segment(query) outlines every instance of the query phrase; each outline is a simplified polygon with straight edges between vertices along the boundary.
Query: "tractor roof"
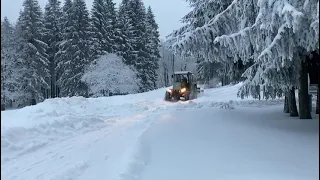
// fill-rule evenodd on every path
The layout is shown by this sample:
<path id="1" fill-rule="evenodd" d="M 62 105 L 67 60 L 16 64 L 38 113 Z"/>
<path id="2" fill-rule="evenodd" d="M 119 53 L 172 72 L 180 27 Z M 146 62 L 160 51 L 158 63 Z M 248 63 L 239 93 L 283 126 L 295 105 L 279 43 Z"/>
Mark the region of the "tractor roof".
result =
<path id="1" fill-rule="evenodd" d="M 187 73 L 192 74 L 194 74 L 190 71 L 177 71 L 173 73 L 176 74 L 189 74 Z"/>

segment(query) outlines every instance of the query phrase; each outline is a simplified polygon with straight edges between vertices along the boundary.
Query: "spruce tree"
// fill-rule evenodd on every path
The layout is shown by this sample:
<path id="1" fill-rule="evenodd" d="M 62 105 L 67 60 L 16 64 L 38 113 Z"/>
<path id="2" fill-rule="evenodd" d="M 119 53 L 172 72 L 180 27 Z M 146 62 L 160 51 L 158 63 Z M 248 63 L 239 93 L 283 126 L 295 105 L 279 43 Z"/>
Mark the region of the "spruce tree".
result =
<path id="1" fill-rule="evenodd" d="M 30 100 L 31 104 L 35 104 L 35 103 L 44 99 L 48 97 L 49 81 L 50 74 L 49 73 L 48 66 L 49 62 L 47 56 L 46 51 L 48 47 L 46 43 L 43 40 L 45 31 L 43 22 L 43 15 L 40 7 L 37 0 L 25 0 L 23 3 L 23 11 L 21 11 L 17 24 L 18 31 L 19 35 L 19 50 L 21 54 L 20 58 L 23 59 L 23 67 L 28 70 L 23 72 L 24 81 L 25 83 L 23 85 L 27 92 L 26 99 Z"/>
<path id="2" fill-rule="evenodd" d="M 56 55 L 56 69 L 55 67 L 57 85 L 56 90 L 56 95 L 59 97 L 63 96 L 63 94 L 61 94 L 61 88 L 63 84 L 62 74 L 67 71 L 68 66 L 64 65 L 69 58 L 70 61 L 71 56 L 72 55 L 67 53 L 67 49 L 71 46 L 72 36 L 72 30 L 73 26 L 72 24 L 71 17 L 72 1 L 70 0 L 65 0 L 62 10 L 62 15 L 61 19 L 62 19 L 61 25 L 62 31 L 61 29 L 62 40 L 60 44 L 59 45 L 59 49 Z"/>
<path id="3" fill-rule="evenodd" d="M 130 0 L 129 3 L 129 21 L 130 25 L 129 29 L 130 35 L 130 43 L 133 49 L 133 53 L 131 55 L 132 64 L 135 66 L 138 72 L 138 77 L 140 81 L 140 91 L 143 92 L 150 90 L 152 90 L 154 85 L 152 81 L 150 80 L 149 75 L 150 57 L 151 59 L 150 53 L 150 49 L 146 46 L 148 42 L 147 32 L 145 20 L 146 20 L 146 10 L 144 5 L 141 0 Z"/>
<path id="4" fill-rule="evenodd" d="M 116 42 L 119 38 L 116 32 L 117 30 L 117 14 L 115 6 L 115 3 L 112 1 L 114 0 L 106 0 L 106 6 L 107 12 L 106 16 L 107 24 L 106 28 L 107 30 L 107 35 L 106 37 L 109 43 L 106 47 L 107 51 L 108 52 L 112 53 L 117 52 L 117 47 Z"/>
<path id="5" fill-rule="evenodd" d="M 89 14 L 84 0 L 74 0 L 72 4 L 71 8 L 65 6 L 69 4 L 65 4 L 64 9 L 64 14 L 66 18 L 66 21 L 63 28 L 64 29 L 63 40 L 62 44 L 60 45 L 58 69 L 61 74 L 58 81 L 61 89 L 62 96 L 73 96 L 78 95 L 83 96 L 87 96 L 87 86 L 83 83 L 80 80 L 84 72 L 85 66 L 90 63 L 90 29 Z"/>
<path id="6" fill-rule="evenodd" d="M 106 53 L 105 50 L 104 45 L 107 43 L 105 38 L 106 30 L 106 10 L 105 1 L 103 0 L 94 0 L 91 12 L 91 29 L 92 35 L 91 33 L 92 39 L 92 53 L 93 59 L 96 59 L 97 57 Z"/>
<path id="7" fill-rule="evenodd" d="M 21 62 L 19 58 L 19 53 L 17 50 L 17 41 L 15 28 L 9 21 L 7 17 L 5 17 L 1 24 L 1 101 L 2 105 L 6 105 L 3 108 L 7 107 L 13 100 L 17 101 L 23 99 L 24 93 L 22 87 L 21 88 L 22 80 L 21 82 L 22 77 L 21 75 L 24 69 L 21 68 Z"/>
<path id="8" fill-rule="evenodd" d="M 129 4 L 129 0 L 123 0 L 120 4 L 117 16 L 117 24 L 116 33 L 115 31 L 117 38 L 115 45 L 116 43 L 117 54 L 122 57 L 125 64 L 129 65 L 133 65 L 133 60 L 132 53 L 133 55 L 133 50 L 131 42 L 131 38 L 132 36 L 130 31 L 129 28 L 131 25 L 131 20 L 129 19 L 130 9 Z"/>
<path id="9" fill-rule="evenodd" d="M 57 96 L 56 81 L 56 75 L 57 77 L 56 69 L 56 65 L 58 61 L 57 58 L 58 58 L 57 53 L 59 50 L 59 46 L 62 40 L 62 14 L 62 9 L 60 6 L 61 2 L 58 0 L 49 0 L 45 8 L 44 23 L 45 21 L 45 41 L 48 45 L 47 54 L 48 54 L 48 58 L 50 62 L 49 67 L 50 72 L 51 88 L 51 97 L 53 98 Z"/>
<path id="10" fill-rule="evenodd" d="M 94 0 L 92 9 L 91 14 L 91 23 L 92 23 L 91 27 L 93 51 L 94 60 L 98 56 L 102 55 L 106 53 L 111 53 L 115 52 L 117 48 L 115 43 L 116 41 L 116 18 L 115 3 L 112 2 L 112 0 Z"/>
<path id="11" fill-rule="evenodd" d="M 156 82 L 158 78 L 157 73 L 157 71 L 159 67 L 159 59 L 161 58 L 159 49 L 160 47 L 160 41 L 159 37 L 160 37 L 158 30 L 158 25 L 155 20 L 155 17 L 150 6 L 149 6 L 147 10 L 146 19 L 146 29 L 147 45 L 146 45 L 149 50 L 150 54 L 150 58 L 148 64 L 150 64 L 149 69 L 149 78 L 150 80 L 153 84 L 153 88 L 156 88 Z"/>

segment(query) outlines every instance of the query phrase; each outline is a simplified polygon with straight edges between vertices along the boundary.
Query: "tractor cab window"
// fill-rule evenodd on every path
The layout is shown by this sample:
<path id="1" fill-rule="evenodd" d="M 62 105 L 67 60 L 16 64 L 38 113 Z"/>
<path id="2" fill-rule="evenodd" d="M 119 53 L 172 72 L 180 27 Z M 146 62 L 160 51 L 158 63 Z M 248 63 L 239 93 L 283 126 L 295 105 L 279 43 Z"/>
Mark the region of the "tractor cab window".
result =
<path id="1" fill-rule="evenodd" d="M 182 82 L 188 82 L 189 79 L 187 75 L 182 75 L 181 83 Z"/>
<path id="2" fill-rule="evenodd" d="M 176 74 L 175 76 L 174 74 L 174 81 L 176 82 L 180 82 L 181 80 L 181 75 Z"/>
<path id="3" fill-rule="evenodd" d="M 190 82 L 191 81 L 190 77 L 191 79 L 191 76 L 186 74 L 175 74 L 174 77 L 174 81 L 177 82 L 184 82 L 185 81 Z"/>

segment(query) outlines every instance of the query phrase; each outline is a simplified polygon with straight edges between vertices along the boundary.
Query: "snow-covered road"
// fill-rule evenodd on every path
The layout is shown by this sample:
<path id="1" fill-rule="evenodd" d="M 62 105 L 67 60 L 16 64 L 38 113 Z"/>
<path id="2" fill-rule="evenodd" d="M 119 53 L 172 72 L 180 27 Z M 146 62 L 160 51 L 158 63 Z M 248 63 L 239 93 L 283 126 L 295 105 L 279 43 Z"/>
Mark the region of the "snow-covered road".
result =
<path id="1" fill-rule="evenodd" d="M 236 97 L 238 85 L 208 90 L 196 100 L 187 102 L 169 103 L 162 100 L 165 89 L 134 95 L 92 99 L 76 98 L 67 98 L 48 100 L 35 106 L 9 111 L 1 112 L 1 178 L 8 180 L 96 180 L 104 179 L 115 180 L 190 180 L 199 179 L 236 180 L 243 179 L 248 180 L 255 179 L 308 180 L 319 179 L 319 119 L 304 121 L 287 117 L 282 111 L 282 100 L 265 101 L 241 100 Z"/>
<path id="2" fill-rule="evenodd" d="M 256 108 L 253 112 L 251 108 L 238 108 L 231 111 L 227 110 L 202 108 L 194 111 L 185 111 L 178 115 L 173 113 L 164 114 L 145 133 L 145 145 L 144 149 L 148 149 L 147 165 L 140 179 L 143 180 L 161 180 L 166 179 L 193 180 L 197 179 L 206 180 L 216 179 L 221 180 L 314 180 L 319 177 L 319 151 L 318 126 L 317 122 L 309 122 L 303 123 L 290 119 L 283 119 L 282 115 L 281 105 L 263 108 Z"/>

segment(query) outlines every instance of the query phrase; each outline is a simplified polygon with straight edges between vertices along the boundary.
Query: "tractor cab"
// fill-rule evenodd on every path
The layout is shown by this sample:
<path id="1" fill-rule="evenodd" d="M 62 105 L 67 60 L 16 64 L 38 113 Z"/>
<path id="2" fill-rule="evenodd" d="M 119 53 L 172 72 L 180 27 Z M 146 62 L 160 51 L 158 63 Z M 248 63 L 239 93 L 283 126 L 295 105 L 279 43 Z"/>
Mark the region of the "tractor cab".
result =
<path id="1" fill-rule="evenodd" d="M 179 90 L 184 88 L 189 89 L 190 89 L 190 85 L 194 82 L 195 82 L 194 74 L 188 71 L 179 71 L 181 72 L 176 72 L 172 75 L 173 85 L 173 89 L 175 90 Z"/>

